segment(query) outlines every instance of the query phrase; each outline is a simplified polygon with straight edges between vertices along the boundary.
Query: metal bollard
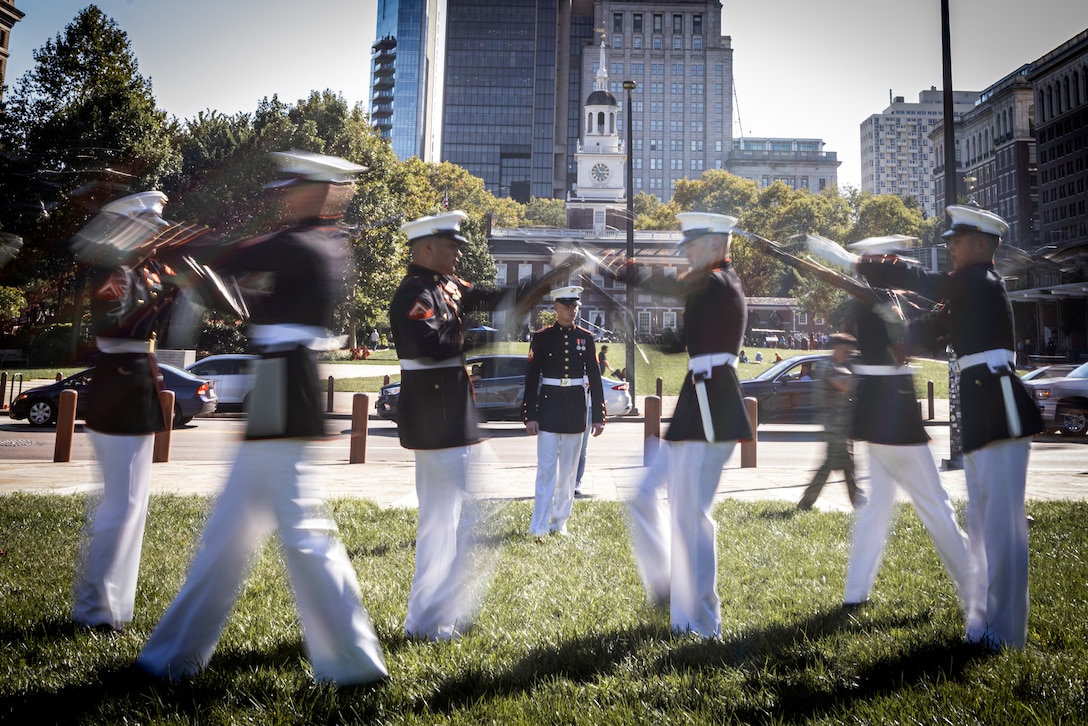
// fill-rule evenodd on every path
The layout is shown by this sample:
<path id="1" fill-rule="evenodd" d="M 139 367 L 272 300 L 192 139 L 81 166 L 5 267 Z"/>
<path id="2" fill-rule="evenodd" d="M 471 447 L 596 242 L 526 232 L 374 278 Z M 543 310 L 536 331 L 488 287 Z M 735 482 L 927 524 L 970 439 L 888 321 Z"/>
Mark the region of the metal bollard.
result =
<path id="1" fill-rule="evenodd" d="M 649 466 L 657 454 L 660 446 L 660 423 L 662 408 L 662 401 L 660 396 L 645 396 L 644 401 L 644 447 L 643 466 Z"/>
<path id="2" fill-rule="evenodd" d="M 78 393 L 71 389 L 60 392 L 57 420 L 57 429 L 54 454 L 54 462 L 70 462 L 72 453 L 76 408 Z"/>
<path id="3" fill-rule="evenodd" d="M 175 394 L 172 390 L 164 390 L 159 393 L 159 399 L 163 414 L 165 429 L 155 433 L 153 447 L 153 463 L 164 463 L 169 461 L 174 414 Z"/>
<path id="4" fill-rule="evenodd" d="M 656 394 L 659 398 L 663 398 L 663 380 L 660 376 L 656 380 Z"/>
<path id="5" fill-rule="evenodd" d="M 6 400 L 6 395 L 8 376 L 7 372 L 0 372 L 0 409 L 5 410 L 8 408 L 8 404 Z"/>
<path id="6" fill-rule="evenodd" d="M 330 375 L 327 380 L 327 412 L 332 413 L 334 409 L 334 377 Z"/>
<path id="7" fill-rule="evenodd" d="M 931 380 L 927 382 L 928 396 L 928 420 L 935 420 L 934 384 L 935 383 Z"/>
<path id="8" fill-rule="evenodd" d="M 741 442 L 741 468 L 753 468 L 757 467 L 757 455 L 758 435 L 757 431 L 758 423 L 758 400 L 749 396 L 743 399 L 753 431 L 752 440 Z"/>
<path id="9" fill-rule="evenodd" d="M 366 463 L 366 449 L 368 429 L 369 405 L 369 396 L 365 393 L 356 393 L 353 397 L 351 436 L 350 440 L 349 463 L 353 464 L 360 463 Z"/>

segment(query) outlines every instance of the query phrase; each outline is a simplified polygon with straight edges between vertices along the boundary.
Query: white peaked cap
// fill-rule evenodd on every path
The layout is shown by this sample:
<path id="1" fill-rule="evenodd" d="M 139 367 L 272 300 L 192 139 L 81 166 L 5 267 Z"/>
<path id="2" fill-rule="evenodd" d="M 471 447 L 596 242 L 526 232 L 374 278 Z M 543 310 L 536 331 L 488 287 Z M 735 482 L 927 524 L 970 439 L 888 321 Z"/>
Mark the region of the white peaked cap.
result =
<path id="1" fill-rule="evenodd" d="M 367 167 L 353 163 L 338 157 L 324 155 L 303 151 L 294 150 L 285 152 L 270 152 L 283 174 L 292 175 L 292 179 L 282 181 L 268 186 L 281 186 L 289 184 L 297 179 L 319 182 L 334 183 L 345 183 L 353 181 L 356 176 L 366 171 Z"/>
<path id="2" fill-rule="evenodd" d="M 446 213 L 423 217 L 404 224 L 400 228 L 407 236 L 409 242 L 427 237 L 436 236 L 451 237 L 462 243 L 466 241 L 461 233 L 460 226 L 463 221 L 468 218 L 467 214 L 459 209 Z"/>
<path id="3" fill-rule="evenodd" d="M 1000 216 L 990 211 L 975 207 L 959 205 L 953 205 L 946 208 L 946 212 L 949 222 L 949 229 L 941 236 L 947 238 L 966 231 L 974 231 L 1001 237 L 1007 236 L 1009 224 Z"/>
<path id="4" fill-rule="evenodd" d="M 168 199 L 162 191 L 147 191 L 126 196 L 113 201 L 103 206 L 102 211 L 131 217 L 147 213 L 151 213 L 158 217 L 162 217 L 164 206 Z"/>
<path id="5" fill-rule="evenodd" d="M 580 294 L 585 289 L 580 286 L 564 286 L 552 290 L 551 295 L 554 301 L 580 301 Z"/>
<path id="6" fill-rule="evenodd" d="M 676 215 L 676 219 L 680 222 L 683 238 L 680 244 L 707 234 L 726 234 L 731 233 L 738 222 L 737 218 L 726 215 L 707 212 L 685 212 Z"/>
<path id="7" fill-rule="evenodd" d="M 879 254 L 900 251 L 908 247 L 911 242 L 916 241 L 916 237 L 896 234 L 892 235 L 869 237 L 847 245 L 848 248 L 860 254 Z"/>

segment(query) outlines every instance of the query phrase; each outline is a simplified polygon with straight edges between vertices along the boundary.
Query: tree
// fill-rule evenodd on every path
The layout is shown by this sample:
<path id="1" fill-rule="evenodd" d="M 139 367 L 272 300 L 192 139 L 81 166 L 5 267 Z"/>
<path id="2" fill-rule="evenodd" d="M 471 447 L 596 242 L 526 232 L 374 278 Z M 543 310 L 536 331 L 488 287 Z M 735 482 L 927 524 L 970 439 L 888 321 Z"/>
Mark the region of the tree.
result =
<path id="1" fill-rule="evenodd" d="M 56 37 L 34 52 L 35 66 L 20 78 L 0 108 L 0 150 L 7 157 L 16 158 L 35 170 L 33 175 L 39 185 L 27 185 L 27 196 L 0 210 L 0 215 L 38 206 L 50 213 L 5 218 L 1 226 L 22 236 L 26 242 L 18 264 L 5 268 L 5 278 L 23 286 L 36 279 L 48 280 L 56 291 L 71 290 L 70 313 L 74 337 L 83 307 L 83 281 L 67 248 L 67 241 L 103 203 L 128 192 L 157 186 L 176 166 L 178 158 L 170 142 L 169 128 L 165 113 L 156 108 L 150 80 L 140 75 L 126 34 L 94 5 L 89 5 Z"/>
<path id="2" fill-rule="evenodd" d="M 550 199 L 533 197 L 525 206 L 524 213 L 525 221 L 528 226 L 552 228 L 565 228 L 567 224 L 565 201 L 561 199 Z"/>

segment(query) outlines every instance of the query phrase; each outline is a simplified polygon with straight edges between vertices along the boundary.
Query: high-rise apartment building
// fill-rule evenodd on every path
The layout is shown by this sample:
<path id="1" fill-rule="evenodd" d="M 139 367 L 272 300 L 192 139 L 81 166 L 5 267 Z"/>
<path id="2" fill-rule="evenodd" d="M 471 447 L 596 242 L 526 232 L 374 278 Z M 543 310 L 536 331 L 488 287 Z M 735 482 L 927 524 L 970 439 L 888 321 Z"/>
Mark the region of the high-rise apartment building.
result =
<path id="1" fill-rule="evenodd" d="M 732 147 L 732 40 L 721 32 L 722 4 L 717 0 L 660 0 L 654 3 L 624 0 L 594 0 L 594 28 L 605 38 L 608 50 L 610 92 L 619 100 L 622 110 L 627 99 L 622 85 L 625 80 L 637 83 L 632 92 L 632 175 L 629 192 L 648 192 L 666 202 L 670 200 L 675 183 L 682 178 L 700 178 L 705 169 L 724 169 Z M 597 54 L 582 53 L 581 86 L 589 89 L 597 73 Z M 621 137 L 626 139 L 626 130 L 621 127 Z M 625 123 L 626 110 L 619 115 Z"/>
<path id="2" fill-rule="evenodd" d="M 434 117 L 441 107 L 441 24 L 446 0 L 379 0 L 377 8 L 376 40 L 372 47 L 371 92 L 370 114 L 373 124 L 383 138 L 389 139 L 398 158 L 402 160 L 415 156 L 427 161 L 436 161 L 439 141 L 436 136 L 438 126 Z"/>
<path id="3" fill-rule="evenodd" d="M 920 91 L 918 103 L 907 103 L 902 96 L 891 98 L 891 104 L 882 113 L 872 115 L 860 124 L 861 156 L 861 190 L 877 195 L 890 194 L 915 199 L 929 217 L 944 210 L 937 205 L 934 173 L 937 163 L 930 131 L 943 121 L 943 92 L 932 86 L 928 91 Z M 972 91 L 953 91 L 953 111 L 957 119 L 972 109 L 980 93 Z"/>
<path id="4" fill-rule="evenodd" d="M 981 207 L 999 213 L 1011 226 L 1005 242 L 1032 252 L 1038 247 L 1035 221 L 1037 206 L 1035 141 L 1033 135 L 1033 103 L 1031 85 L 1027 78 L 1031 65 L 1024 65 L 987 88 L 978 95 L 975 106 L 956 121 L 956 137 L 961 191 Z M 933 127 L 931 138 L 938 162 L 934 171 L 935 201 L 939 210 L 952 203 L 944 198 L 943 137 L 943 122 Z"/>
<path id="5" fill-rule="evenodd" d="M 1040 244 L 1062 248 L 1076 246 L 1088 249 L 1088 126 L 1088 30 L 1085 30 L 1034 62 L 1029 76 L 1035 96 L 1035 131 L 1038 155 Z M 1088 254 L 1083 253 L 1082 263 L 1088 268 Z"/>
<path id="6" fill-rule="evenodd" d="M 14 24 L 24 17 L 24 13 L 16 8 L 13 0 L 0 0 L 0 93 L 5 83 L 6 67 L 9 56 L 9 46 L 10 34 Z"/>

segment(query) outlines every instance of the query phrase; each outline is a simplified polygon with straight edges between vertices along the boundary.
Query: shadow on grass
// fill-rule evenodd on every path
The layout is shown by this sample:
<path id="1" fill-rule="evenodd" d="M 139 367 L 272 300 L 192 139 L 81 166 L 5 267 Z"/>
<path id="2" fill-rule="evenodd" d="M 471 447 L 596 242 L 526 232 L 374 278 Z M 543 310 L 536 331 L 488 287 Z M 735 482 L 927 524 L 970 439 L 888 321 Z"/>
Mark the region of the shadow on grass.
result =
<path id="1" fill-rule="evenodd" d="M 844 633 L 864 633 L 922 626 L 931 618 L 927 612 L 911 616 L 858 619 L 853 610 L 838 607 L 795 622 L 755 630 L 729 638 L 701 640 L 673 634 L 667 626 L 648 624 L 568 641 L 556 647 L 531 648 L 523 658 L 504 671 L 483 673 L 474 671 L 444 681 L 411 705 L 415 714 L 452 713 L 490 697 L 531 693 L 558 679 L 584 685 L 612 676 L 620 665 L 667 644 L 667 652 L 649 663 L 641 677 L 655 679 L 677 674 L 732 669 L 747 672 L 752 691 L 760 693 L 758 705 L 720 703 L 718 708 L 740 723 L 765 721 L 768 716 L 792 719 L 813 717 L 921 682 L 961 681 L 969 664 L 992 653 L 984 648 L 960 643 L 927 642 L 900 653 L 854 668 L 828 688 L 824 679 L 819 689 L 806 684 L 803 675 L 815 662 L 806 643 Z"/>

